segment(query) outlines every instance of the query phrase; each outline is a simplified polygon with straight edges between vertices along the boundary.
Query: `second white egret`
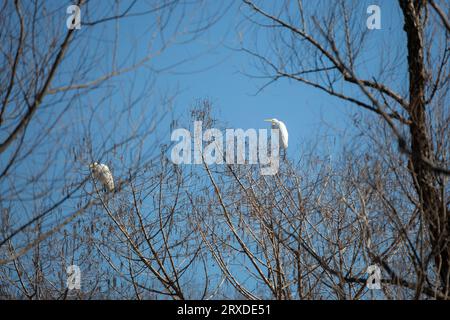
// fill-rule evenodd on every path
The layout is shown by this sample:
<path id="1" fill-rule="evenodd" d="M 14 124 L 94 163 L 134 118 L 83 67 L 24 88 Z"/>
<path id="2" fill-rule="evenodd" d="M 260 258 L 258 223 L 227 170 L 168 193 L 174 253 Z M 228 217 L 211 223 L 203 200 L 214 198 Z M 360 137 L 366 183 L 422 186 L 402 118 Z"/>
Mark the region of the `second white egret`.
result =
<path id="1" fill-rule="evenodd" d="M 109 192 L 114 192 L 114 180 L 111 172 L 108 166 L 100 163 L 95 162 L 89 165 L 89 166 L 92 172 L 94 178 L 101 182 L 104 189 Z"/>
<path id="2" fill-rule="evenodd" d="M 273 123 L 272 124 L 272 128 L 275 129 L 279 129 L 279 139 L 280 147 L 284 150 L 284 154 L 283 159 L 287 158 L 286 157 L 286 150 L 288 146 L 288 132 L 285 124 L 281 121 L 275 118 L 271 118 L 273 119 L 265 119 L 264 121 Z"/>

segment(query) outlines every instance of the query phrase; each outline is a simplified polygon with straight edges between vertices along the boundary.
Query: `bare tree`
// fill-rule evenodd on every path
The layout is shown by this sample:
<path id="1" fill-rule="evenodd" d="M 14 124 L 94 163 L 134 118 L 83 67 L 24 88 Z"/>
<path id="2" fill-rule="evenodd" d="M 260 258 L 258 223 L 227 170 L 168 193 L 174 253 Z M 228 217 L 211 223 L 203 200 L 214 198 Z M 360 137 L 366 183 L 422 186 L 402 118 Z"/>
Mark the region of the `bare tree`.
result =
<path id="1" fill-rule="evenodd" d="M 448 21 L 444 2 L 398 0 L 399 21 L 403 23 L 403 30 L 395 30 L 406 41 L 393 43 L 374 49 L 370 39 L 369 30 L 365 28 L 365 9 L 362 2 L 350 1 L 340 1 L 333 6 L 321 1 L 306 5 L 303 1 L 278 3 L 270 7 L 250 0 L 244 0 L 243 8 L 257 31 L 270 38 L 270 48 L 262 53 L 245 45 L 242 50 L 254 56 L 268 80 L 268 84 L 283 78 L 292 79 L 342 100 L 344 104 L 352 105 L 372 113 L 388 126 L 390 133 L 384 143 L 395 143 L 399 147 L 389 150 L 406 161 L 397 160 L 397 164 L 403 163 L 401 169 L 409 171 L 409 178 L 402 173 L 396 189 L 376 190 L 388 207 L 383 211 L 385 218 L 396 215 L 399 235 L 411 226 L 418 227 L 417 214 L 425 225 L 426 233 L 421 240 L 429 244 L 424 249 L 434 262 L 433 272 L 427 265 L 428 259 L 421 265 L 419 283 L 426 274 L 433 279 L 433 274 L 437 274 L 440 281 L 437 289 L 441 297 L 448 297 L 450 273 L 449 239 L 450 221 L 448 213 L 448 143 L 447 139 L 449 118 L 448 109 L 449 76 L 448 71 Z M 401 210 L 399 206 L 387 199 L 387 195 L 397 191 L 408 187 L 408 195 L 413 206 Z M 396 268 L 389 266 L 379 253 L 372 252 L 370 260 L 382 265 L 387 273 L 399 283 L 403 282 L 396 274 Z M 408 78 L 408 83 L 401 79 L 406 67 Z M 382 58 L 368 60 L 374 52 Z M 398 168 L 388 167 L 388 171 L 397 173 Z M 367 60 L 372 67 L 367 71 Z M 412 195 L 410 186 L 415 187 Z"/>
<path id="2" fill-rule="evenodd" d="M 158 93 L 153 89 L 158 74 L 171 66 L 155 66 L 153 60 L 179 41 L 192 41 L 219 18 L 221 8 L 205 12 L 203 0 L 186 3 L 180 1 L 118 2 L 109 4 L 82 0 L 75 2 L 81 10 L 81 28 L 68 29 L 65 24 L 69 17 L 66 11 L 71 2 L 50 4 L 37 1 L 18 1 L 4 2 L 0 7 L 1 26 L 0 37 L 0 154 L 2 159 L 0 167 L 0 205 L 2 212 L 0 228 L 0 281 L 4 297 L 21 297 L 33 299 L 67 297 L 65 266 L 83 262 L 88 270 L 100 266 L 101 249 L 98 239 L 112 223 L 126 236 L 120 221 L 114 216 L 116 210 L 125 210 L 125 200 L 118 206 L 110 209 L 103 201 L 114 204 L 114 199 L 98 197 L 90 182 L 89 163 L 96 161 L 107 163 L 113 171 L 119 195 L 112 197 L 117 199 L 128 196 L 127 200 L 134 200 L 136 182 L 146 172 L 151 173 L 160 157 L 161 139 L 156 133 L 156 125 L 170 114 L 174 92 Z M 77 297 L 86 298 L 102 295 L 101 287 L 111 277 L 99 275 Z M 122 27 L 125 19 L 129 28 L 139 31 L 133 38 Z M 128 256 L 140 253 L 133 246 L 135 242 L 128 242 Z M 171 282 L 172 274 L 160 279 L 163 283 Z M 104 213 L 110 213 L 111 221 L 105 220 Z M 173 61 L 175 66 L 186 61 Z"/>

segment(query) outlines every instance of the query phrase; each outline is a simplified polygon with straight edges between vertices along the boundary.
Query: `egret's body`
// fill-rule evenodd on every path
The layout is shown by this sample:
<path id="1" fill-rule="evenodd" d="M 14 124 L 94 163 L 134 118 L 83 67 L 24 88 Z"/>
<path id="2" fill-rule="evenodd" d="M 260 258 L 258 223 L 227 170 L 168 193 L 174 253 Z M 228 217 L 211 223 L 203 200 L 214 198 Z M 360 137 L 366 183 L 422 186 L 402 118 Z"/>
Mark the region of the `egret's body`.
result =
<path id="1" fill-rule="evenodd" d="M 279 138 L 280 150 L 281 148 L 284 150 L 284 154 L 283 159 L 285 159 L 286 155 L 286 150 L 288 146 L 288 132 L 285 124 L 281 121 L 275 118 L 272 119 L 268 119 L 264 120 L 264 121 L 273 123 L 272 124 L 272 128 L 274 129 L 278 129 L 279 131 Z"/>
<path id="2" fill-rule="evenodd" d="M 101 182 L 102 185 L 105 190 L 109 192 L 114 192 L 114 180 L 111 172 L 107 165 L 95 162 L 89 166 L 92 172 L 94 178 Z"/>

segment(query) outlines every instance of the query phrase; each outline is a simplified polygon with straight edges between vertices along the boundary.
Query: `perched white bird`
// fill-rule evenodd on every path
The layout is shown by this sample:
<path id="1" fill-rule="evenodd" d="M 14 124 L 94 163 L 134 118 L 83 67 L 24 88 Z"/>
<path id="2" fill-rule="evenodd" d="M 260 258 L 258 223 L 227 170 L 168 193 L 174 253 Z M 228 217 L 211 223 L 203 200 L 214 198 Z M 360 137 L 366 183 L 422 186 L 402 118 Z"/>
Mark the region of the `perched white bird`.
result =
<path id="1" fill-rule="evenodd" d="M 92 172 L 94 178 L 101 182 L 105 191 L 112 192 L 114 192 L 114 180 L 111 172 L 107 165 L 95 162 L 89 165 L 89 166 Z"/>
<path id="2" fill-rule="evenodd" d="M 279 139 L 280 147 L 284 149 L 284 154 L 283 159 L 287 158 L 286 157 L 286 150 L 288 146 L 288 132 L 286 127 L 284 123 L 276 118 L 271 118 L 273 119 L 265 119 L 264 121 L 273 123 L 272 124 L 272 128 L 275 129 L 279 129 Z"/>

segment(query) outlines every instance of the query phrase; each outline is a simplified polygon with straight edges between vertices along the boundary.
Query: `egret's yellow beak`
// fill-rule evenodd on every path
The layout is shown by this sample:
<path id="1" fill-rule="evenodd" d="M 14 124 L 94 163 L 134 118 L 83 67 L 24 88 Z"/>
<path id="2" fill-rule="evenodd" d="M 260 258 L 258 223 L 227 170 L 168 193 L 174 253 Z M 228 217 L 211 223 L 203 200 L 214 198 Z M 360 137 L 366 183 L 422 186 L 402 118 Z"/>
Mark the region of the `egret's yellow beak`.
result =
<path id="1" fill-rule="evenodd" d="M 272 119 L 264 119 L 265 122 L 272 122 Z"/>

